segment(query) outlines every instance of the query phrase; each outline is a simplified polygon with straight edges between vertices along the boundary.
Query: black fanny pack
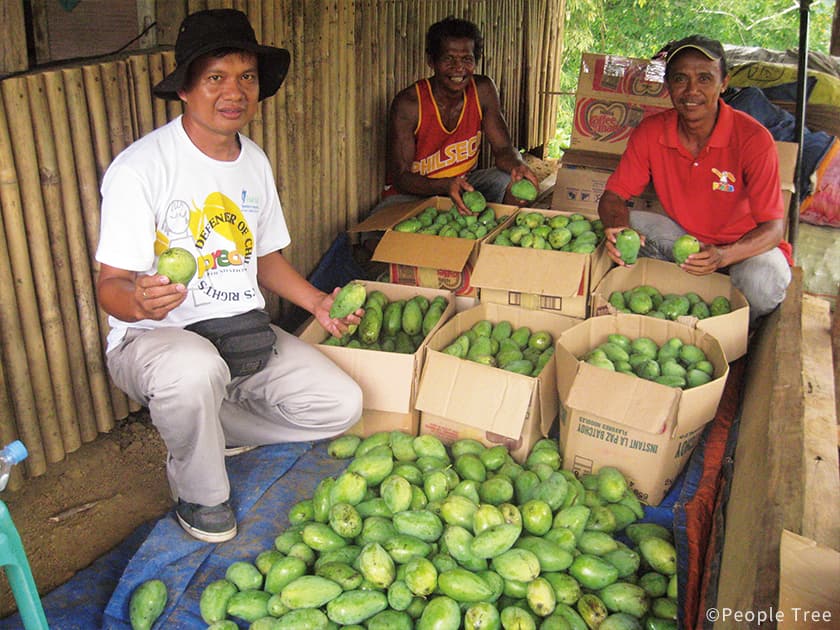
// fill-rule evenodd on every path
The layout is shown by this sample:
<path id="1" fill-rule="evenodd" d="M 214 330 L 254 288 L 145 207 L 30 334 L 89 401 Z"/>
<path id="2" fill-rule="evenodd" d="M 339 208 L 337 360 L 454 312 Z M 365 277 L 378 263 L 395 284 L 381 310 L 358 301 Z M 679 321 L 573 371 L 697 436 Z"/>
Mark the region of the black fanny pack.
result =
<path id="1" fill-rule="evenodd" d="M 220 355 L 227 363 L 232 377 L 244 376 L 256 373 L 266 365 L 274 349 L 276 337 L 270 326 L 270 316 L 264 310 L 253 310 L 236 316 L 209 319 L 191 324 L 185 328 L 206 338 L 215 346 Z"/>

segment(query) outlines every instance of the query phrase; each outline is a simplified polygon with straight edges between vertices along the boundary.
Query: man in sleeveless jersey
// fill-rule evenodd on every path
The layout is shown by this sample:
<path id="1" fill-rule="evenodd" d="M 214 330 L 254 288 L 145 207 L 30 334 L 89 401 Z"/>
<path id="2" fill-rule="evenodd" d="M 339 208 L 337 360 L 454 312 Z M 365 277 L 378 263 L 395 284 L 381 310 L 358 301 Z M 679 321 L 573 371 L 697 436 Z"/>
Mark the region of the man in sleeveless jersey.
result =
<path id="1" fill-rule="evenodd" d="M 512 143 L 507 125 L 501 113 L 499 94 L 494 82 L 488 76 L 473 74 L 483 52 L 483 38 L 477 26 L 469 21 L 449 17 L 430 26 L 426 38 L 426 60 L 434 74 L 404 89 L 396 95 L 391 105 L 389 119 L 386 187 L 374 212 L 388 205 L 439 195 L 449 196 L 462 214 L 470 214 L 461 197 L 464 191 L 480 190 L 489 202 L 525 205 L 523 201 L 512 197 L 509 192 L 509 184 L 524 178 L 538 186 L 539 182 Z M 495 164 L 492 168 L 475 170 L 484 137 L 491 145 Z"/>

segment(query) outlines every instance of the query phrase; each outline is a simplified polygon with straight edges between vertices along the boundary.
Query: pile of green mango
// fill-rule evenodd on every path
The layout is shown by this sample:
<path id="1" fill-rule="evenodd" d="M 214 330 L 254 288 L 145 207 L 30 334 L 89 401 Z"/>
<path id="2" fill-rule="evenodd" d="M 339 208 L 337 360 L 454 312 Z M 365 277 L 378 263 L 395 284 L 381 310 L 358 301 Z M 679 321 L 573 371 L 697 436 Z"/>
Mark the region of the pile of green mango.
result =
<path id="1" fill-rule="evenodd" d="M 561 251 L 586 254 L 592 253 L 604 239 L 603 223 L 598 219 L 591 221 L 581 214 L 561 215 L 550 216 L 534 211 L 519 211 L 514 220 L 514 225 L 504 229 L 493 240 L 494 245 Z"/>
<path id="2" fill-rule="evenodd" d="M 481 239 L 492 231 L 507 218 L 506 216 L 496 217 L 495 212 L 492 208 L 486 208 L 478 214 L 462 216 L 454 205 L 448 210 L 439 210 L 433 206 L 429 206 L 418 214 L 403 220 L 393 227 L 394 231 L 437 235 L 443 237 L 451 237 L 471 239 Z"/>
<path id="3" fill-rule="evenodd" d="M 606 369 L 632 375 L 672 387 L 686 389 L 706 384 L 714 378 L 714 367 L 701 348 L 693 344 L 685 343 L 677 337 L 672 337 L 660 346 L 647 336 L 631 339 L 625 335 L 616 333 L 608 335 L 606 341 L 600 344 L 581 357 L 587 363 Z"/>
<path id="4" fill-rule="evenodd" d="M 438 322 L 448 305 L 448 300 L 439 294 L 430 301 L 427 297 L 418 294 L 409 299 L 390 300 L 381 290 L 374 290 L 367 294 L 363 305 L 364 313 L 359 324 L 350 327 L 347 333 L 340 338 L 330 335 L 321 343 L 325 345 L 413 354 L 425 338 Z"/>
<path id="5" fill-rule="evenodd" d="M 485 319 L 477 322 L 469 329 L 460 335 L 441 351 L 447 354 L 517 373 L 536 377 L 554 354 L 554 339 L 549 331 L 532 331 L 526 326 L 514 328 L 510 322 L 505 320 L 495 323 Z"/>
<path id="6" fill-rule="evenodd" d="M 652 523 L 639 523 L 645 512 L 620 471 L 610 466 L 579 478 L 561 467 L 562 459 L 555 440 L 538 440 L 522 464 L 515 462 L 504 445 L 487 446 L 473 439 L 461 439 L 446 447 L 436 436 L 380 431 L 368 438 L 346 435 L 329 442 L 328 454 L 349 461 L 343 473 L 319 480 L 312 497 L 293 504 L 288 513 L 289 525 L 275 538 L 273 547 L 258 554 L 253 561 L 239 559 L 227 567 L 226 576 L 207 585 L 200 598 L 200 614 L 213 630 L 235 630 L 237 618 L 253 630 L 302 628 L 314 630 L 342 627 L 373 630 L 543 629 L 660 630 L 677 628 L 676 552 L 670 530 Z"/>
<path id="7" fill-rule="evenodd" d="M 608 301 L 618 312 L 642 314 L 663 319 L 675 320 L 681 316 L 691 316 L 701 319 L 731 313 L 731 301 L 726 297 L 721 295 L 715 297 L 709 302 L 704 301 L 696 292 L 662 294 L 658 289 L 650 285 L 639 285 L 630 289 L 623 291 L 616 290 L 609 294 Z"/>

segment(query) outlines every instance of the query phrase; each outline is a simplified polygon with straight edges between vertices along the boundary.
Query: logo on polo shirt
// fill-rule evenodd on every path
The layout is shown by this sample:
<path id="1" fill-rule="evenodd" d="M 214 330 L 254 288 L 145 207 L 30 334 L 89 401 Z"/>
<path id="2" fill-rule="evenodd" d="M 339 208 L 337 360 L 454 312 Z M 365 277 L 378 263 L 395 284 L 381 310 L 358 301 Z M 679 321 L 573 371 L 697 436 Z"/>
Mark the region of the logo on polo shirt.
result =
<path id="1" fill-rule="evenodd" d="M 718 181 L 712 183 L 712 187 L 713 191 L 730 192 L 734 192 L 735 188 L 733 184 L 736 180 L 735 176 L 730 172 L 726 171 L 721 171 L 715 168 L 711 168 L 712 172 L 717 176 Z"/>

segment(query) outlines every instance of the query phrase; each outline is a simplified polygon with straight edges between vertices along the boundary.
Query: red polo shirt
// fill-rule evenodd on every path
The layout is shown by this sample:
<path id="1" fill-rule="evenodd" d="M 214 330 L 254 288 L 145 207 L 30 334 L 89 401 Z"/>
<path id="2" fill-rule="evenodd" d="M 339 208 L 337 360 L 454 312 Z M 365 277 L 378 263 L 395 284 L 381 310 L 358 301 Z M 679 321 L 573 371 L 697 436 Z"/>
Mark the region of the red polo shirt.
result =
<path id="1" fill-rule="evenodd" d="M 706 146 L 695 159 L 679 141 L 677 134 L 677 112 L 672 109 L 645 118 L 631 135 L 618 167 L 607 181 L 606 188 L 626 199 L 641 194 L 651 179 L 661 204 L 669 216 L 702 242 L 710 244 L 727 244 L 736 241 L 763 222 L 784 217 L 777 153 L 773 138 L 767 129 L 749 115 L 719 101 L 718 121 Z M 790 245 L 784 241 L 779 246 L 792 263 Z"/>

